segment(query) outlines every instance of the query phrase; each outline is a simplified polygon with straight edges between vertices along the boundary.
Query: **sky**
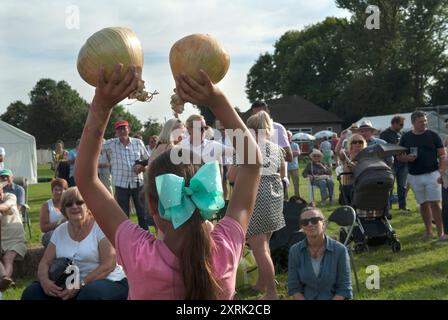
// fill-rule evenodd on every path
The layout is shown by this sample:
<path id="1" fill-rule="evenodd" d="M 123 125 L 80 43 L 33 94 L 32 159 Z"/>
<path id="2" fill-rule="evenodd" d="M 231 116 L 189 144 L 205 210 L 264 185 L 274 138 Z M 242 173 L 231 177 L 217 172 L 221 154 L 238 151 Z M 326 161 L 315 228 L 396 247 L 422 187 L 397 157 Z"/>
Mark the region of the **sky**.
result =
<path id="1" fill-rule="evenodd" d="M 162 122 L 172 117 L 169 101 L 174 85 L 168 58 L 170 48 L 179 39 L 192 33 L 206 33 L 218 39 L 230 55 L 230 67 L 226 76 L 218 85 L 234 105 L 245 111 L 251 106 L 244 91 L 248 71 L 260 55 L 266 52 L 273 52 L 275 42 L 285 31 L 302 29 L 306 26 L 321 21 L 328 16 L 349 17 L 349 13 L 336 7 L 334 0 L 170 0 L 156 1 L 128 0 L 124 1 L 112 0 L 68 0 L 0 0 L 0 114 L 4 113 L 8 105 L 17 100 L 29 103 L 28 94 L 39 79 L 50 78 L 57 81 L 64 80 L 86 100 L 90 102 L 94 94 L 94 88 L 82 80 L 76 68 L 78 52 L 90 35 L 103 28 L 119 26 L 131 28 L 141 41 L 144 53 L 143 79 L 148 90 L 159 92 L 150 103 L 145 103 L 126 100 L 122 102 L 128 111 L 144 122 L 149 118 L 155 118 Z M 199 111 L 188 103 L 181 119 L 185 120 L 189 115 Z"/>

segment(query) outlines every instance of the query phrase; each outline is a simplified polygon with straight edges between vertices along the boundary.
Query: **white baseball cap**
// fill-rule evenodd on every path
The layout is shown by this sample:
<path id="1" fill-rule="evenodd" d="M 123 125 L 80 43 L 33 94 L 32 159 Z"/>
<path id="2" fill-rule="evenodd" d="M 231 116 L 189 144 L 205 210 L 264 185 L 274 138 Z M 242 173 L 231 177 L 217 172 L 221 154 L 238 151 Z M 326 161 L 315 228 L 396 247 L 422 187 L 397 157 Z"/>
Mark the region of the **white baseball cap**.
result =
<path id="1" fill-rule="evenodd" d="M 0 155 L 5 156 L 6 154 L 5 149 L 2 147 L 0 147 Z"/>

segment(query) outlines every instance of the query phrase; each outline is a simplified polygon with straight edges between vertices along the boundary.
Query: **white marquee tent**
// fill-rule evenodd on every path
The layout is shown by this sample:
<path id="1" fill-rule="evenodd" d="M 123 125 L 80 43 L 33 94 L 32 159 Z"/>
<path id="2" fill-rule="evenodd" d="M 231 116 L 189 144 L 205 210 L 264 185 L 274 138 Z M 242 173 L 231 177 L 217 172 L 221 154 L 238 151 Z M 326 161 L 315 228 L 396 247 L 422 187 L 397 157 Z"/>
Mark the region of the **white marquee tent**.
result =
<path id="1" fill-rule="evenodd" d="M 6 152 L 5 161 L 5 168 L 11 169 L 16 177 L 22 176 L 27 178 L 29 184 L 37 183 L 37 167 L 36 146 L 35 137 L 5 122 L 0 121 L 0 146 L 5 148 Z"/>

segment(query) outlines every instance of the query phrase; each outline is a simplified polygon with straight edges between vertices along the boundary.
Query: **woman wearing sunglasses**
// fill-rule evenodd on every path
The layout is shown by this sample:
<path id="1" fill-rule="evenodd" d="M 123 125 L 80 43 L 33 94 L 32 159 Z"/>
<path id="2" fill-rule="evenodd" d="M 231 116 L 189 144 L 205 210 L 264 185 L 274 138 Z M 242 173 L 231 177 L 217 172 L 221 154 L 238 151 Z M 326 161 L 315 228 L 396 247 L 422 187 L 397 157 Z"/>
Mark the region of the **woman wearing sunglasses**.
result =
<path id="1" fill-rule="evenodd" d="M 353 134 L 348 141 L 348 147 L 347 154 L 343 148 L 340 152 L 340 158 L 342 162 L 343 173 L 340 177 L 340 181 L 342 189 L 341 196 L 343 199 L 340 198 L 340 204 L 351 204 L 352 195 L 353 187 L 353 172 L 356 165 L 356 162 L 353 161 L 360 151 L 361 151 L 367 147 L 367 142 L 361 134 Z"/>
<path id="2" fill-rule="evenodd" d="M 116 262 L 115 250 L 95 221 L 93 216 L 87 207 L 77 187 L 72 187 L 63 193 L 61 201 L 61 210 L 67 221 L 56 228 L 53 233 L 50 241 L 40 262 L 38 270 L 38 280 L 25 289 L 22 295 L 22 300 L 54 300 L 58 299 L 67 300 L 73 299 L 82 300 L 126 300 L 128 293 L 128 284 L 127 279 L 121 267 Z M 79 281 L 74 283 L 67 279 L 72 288 L 63 284 L 56 285 L 54 281 L 50 280 L 49 273 L 50 266 L 58 258 L 67 258 L 78 268 Z"/>
<path id="3" fill-rule="evenodd" d="M 320 209 L 309 207 L 303 210 L 300 219 L 300 224 L 307 238 L 290 247 L 288 265 L 288 292 L 295 300 L 343 300 L 352 298 L 351 272 L 348 253 L 346 247 L 337 241 L 332 239 L 325 234 L 326 226 L 326 220 Z"/>

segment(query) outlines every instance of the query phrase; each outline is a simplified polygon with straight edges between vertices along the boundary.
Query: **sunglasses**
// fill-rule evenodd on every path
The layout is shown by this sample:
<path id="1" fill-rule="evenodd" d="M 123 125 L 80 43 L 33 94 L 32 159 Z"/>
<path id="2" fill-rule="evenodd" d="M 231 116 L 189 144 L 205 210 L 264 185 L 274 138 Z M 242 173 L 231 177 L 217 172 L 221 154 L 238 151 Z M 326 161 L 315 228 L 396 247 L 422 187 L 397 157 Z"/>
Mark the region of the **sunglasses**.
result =
<path id="1" fill-rule="evenodd" d="M 72 207 L 74 203 L 75 204 L 78 206 L 81 206 L 85 204 L 86 203 L 82 200 L 78 200 L 74 202 L 72 201 L 70 201 L 66 203 L 66 207 Z"/>
<path id="2" fill-rule="evenodd" d="M 305 226 L 309 225 L 310 221 L 312 225 L 316 225 L 318 222 L 324 220 L 320 217 L 311 217 L 313 218 L 306 219 L 302 219 L 300 222 L 301 226 Z"/>
<path id="3" fill-rule="evenodd" d="M 361 144 L 365 143 L 361 140 L 355 140 L 357 141 L 352 141 L 351 144 Z"/>

